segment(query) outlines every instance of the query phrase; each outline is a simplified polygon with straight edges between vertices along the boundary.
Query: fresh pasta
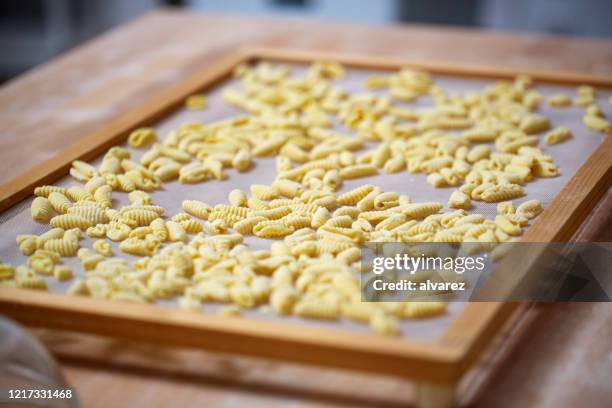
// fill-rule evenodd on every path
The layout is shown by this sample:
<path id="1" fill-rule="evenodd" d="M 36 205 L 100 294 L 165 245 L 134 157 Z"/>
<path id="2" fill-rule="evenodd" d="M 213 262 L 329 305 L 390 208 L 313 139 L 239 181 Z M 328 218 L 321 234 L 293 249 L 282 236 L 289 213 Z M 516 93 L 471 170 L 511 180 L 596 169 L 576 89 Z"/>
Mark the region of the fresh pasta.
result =
<path id="1" fill-rule="evenodd" d="M 235 68 L 237 87 L 223 91 L 223 101 L 242 111 L 242 115 L 204 123 L 184 123 L 171 130 L 163 140 L 152 127 L 136 129 L 128 137 L 127 147 L 109 148 L 98 167 L 76 160 L 69 172 L 76 181 L 71 187 L 38 186 L 30 209 L 33 220 L 55 227 L 42 235 L 20 235 L 16 242 L 28 262 L 16 268 L 0 266 L 0 279 L 20 287 L 45 288 L 45 279 L 72 280 L 70 294 L 139 303 L 173 298 L 185 311 L 200 312 L 206 302 L 224 303 L 220 313 L 236 317 L 248 309 L 266 308 L 277 314 L 329 320 L 348 319 L 365 324 L 382 335 L 401 335 L 401 320 L 439 316 L 446 312 L 446 302 L 362 302 L 360 281 L 360 245 L 366 242 L 428 242 L 471 243 L 490 250 L 517 239 L 531 220 L 543 211 L 542 202 L 525 197 L 528 183 L 560 173 L 554 159 L 541 144 L 552 145 L 572 140 L 571 130 L 555 126 L 538 110 L 541 103 L 557 108 L 574 104 L 585 109 L 584 124 L 592 130 L 607 131 L 611 126 L 596 103 L 594 90 L 582 87 L 574 100 L 562 93 L 545 99 L 528 78 L 504 81 L 465 95 L 447 95 L 428 73 L 408 68 L 367 79 L 366 89 L 380 89 L 380 94 L 347 92 L 333 80 L 345 74 L 340 64 L 320 61 L 308 67 L 305 76 L 294 76 L 290 68 L 263 63 Z M 180 197 L 181 209 L 154 205 L 169 184 L 219 183 L 257 168 L 262 160 L 275 161 L 276 178 L 239 185 L 216 204 L 214 196 L 192 189 L 193 195 Z M 410 183 L 420 176 L 447 198 L 436 201 L 426 201 L 357 180 L 383 173 L 390 177 L 420 172 L 406 182 Z M 424 109 L 400 108 L 396 101 L 411 101 L 429 94 L 435 105 Z M 207 103 L 204 95 L 191 95 L 185 102 L 187 109 L 203 109 Z M 77 255 L 86 274 L 61 265 L 61 258 Z M 497 203 L 494 220 L 477 213 L 490 203 Z M 268 248 L 254 250 L 250 242 L 268 242 Z M 94 239 L 89 250 L 80 233 Z M 338 122 L 354 136 L 335 129 Z"/>

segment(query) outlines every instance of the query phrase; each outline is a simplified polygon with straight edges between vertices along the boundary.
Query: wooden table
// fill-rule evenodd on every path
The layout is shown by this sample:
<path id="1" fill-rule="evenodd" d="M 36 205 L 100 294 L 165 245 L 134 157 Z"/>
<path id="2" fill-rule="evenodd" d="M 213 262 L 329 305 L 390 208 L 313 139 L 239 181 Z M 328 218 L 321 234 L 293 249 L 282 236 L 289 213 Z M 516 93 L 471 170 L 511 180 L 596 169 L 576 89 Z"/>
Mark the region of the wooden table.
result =
<path id="1" fill-rule="evenodd" d="M 130 108 L 227 51 L 245 45 L 262 45 L 404 57 L 416 60 L 448 61 L 460 64 L 508 66 L 533 69 L 557 69 L 612 76 L 612 42 L 603 40 L 524 36 L 425 26 L 354 26 L 308 21 L 189 13 L 165 10 L 157 11 L 110 32 L 0 87 L 0 183 L 11 179 L 96 128 L 117 113 Z M 180 406 L 275 407 L 403 406 L 412 399 L 410 384 L 402 380 L 200 352 L 168 349 L 37 329 L 37 334 L 59 357 L 69 382 L 76 387 L 86 407 Z M 466 391 L 464 401 L 474 401 L 481 407 L 548 406 L 604 406 L 612 400 L 611 375 L 612 304 L 564 304 L 543 306 L 533 310 L 526 318 L 536 320 L 521 337 L 509 332 L 499 341 L 499 352 L 482 362 L 473 376 L 486 378 Z M 608 195 L 585 226 L 582 237 L 589 240 L 612 240 L 612 193 Z M 484 376 L 493 366 L 495 375 Z"/>

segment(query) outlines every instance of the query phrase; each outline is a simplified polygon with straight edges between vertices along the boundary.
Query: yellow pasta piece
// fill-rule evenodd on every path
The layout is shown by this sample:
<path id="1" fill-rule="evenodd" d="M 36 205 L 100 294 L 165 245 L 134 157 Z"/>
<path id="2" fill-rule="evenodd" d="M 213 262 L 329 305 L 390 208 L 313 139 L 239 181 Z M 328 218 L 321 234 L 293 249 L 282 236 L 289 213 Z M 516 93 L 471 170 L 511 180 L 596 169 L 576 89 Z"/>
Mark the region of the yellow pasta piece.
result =
<path id="1" fill-rule="evenodd" d="M 583 123 L 590 129 L 599 132 L 605 133 L 612 129 L 612 124 L 604 118 L 598 116 L 590 115 L 585 115 L 583 118 Z"/>
<path id="2" fill-rule="evenodd" d="M 93 196 L 89 191 L 82 187 L 78 186 L 72 186 L 66 191 L 66 195 L 71 199 L 76 202 L 81 201 L 89 201 L 93 200 Z"/>
<path id="3" fill-rule="evenodd" d="M 263 238 L 274 238 L 283 237 L 293 232 L 295 228 L 285 225 L 282 221 L 271 220 L 267 221 L 262 221 L 257 224 L 253 227 L 253 235 Z"/>
<path id="4" fill-rule="evenodd" d="M 106 236 L 113 241 L 121 241 L 127 238 L 130 232 L 131 232 L 131 228 L 127 225 L 123 223 L 117 222 L 111 222 L 106 228 Z"/>
<path id="5" fill-rule="evenodd" d="M 207 104 L 207 101 L 205 95 L 199 94 L 193 94 L 195 95 L 191 95 L 186 99 L 185 104 L 186 108 L 190 110 L 200 110 L 206 108 Z"/>
<path id="6" fill-rule="evenodd" d="M 421 301 L 416 301 L 414 302 L 407 302 L 403 305 L 402 316 L 411 319 L 415 319 L 434 316 L 437 315 L 444 314 L 446 310 L 446 302 L 427 301 L 429 302 Z"/>
<path id="7" fill-rule="evenodd" d="M 43 290 L 47 289 L 46 281 L 42 277 L 36 276 L 35 272 L 28 268 L 24 266 L 18 266 L 15 271 L 15 282 L 17 287 L 21 288 Z"/>
<path id="8" fill-rule="evenodd" d="M 162 241 L 164 241 L 168 239 L 168 230 L 167 230 L 165 221 L 161 218 L 157 218 L 151 222 L 150 225 L 151 229 L 156 236 Z"/>
<path id="9" fill-rule="evenodd" d="M 399 324 L 396 318 L 387 315 L 381 312 L 373 313 L 370 319 L 370 327 L 376 332 L 383 335 L 396 336 L 400 334 Z"/>
<path id="10" fill-rule="evenodd" d="M 136 238 L 128 238 L 124 240 L 119 244 L 120 250 L 126 253 L 134 255 L 145 256 L 150 256 L 154 253 L 158 246 L 154 242 L 147 240 L 143 240 Z"/>
<path id="11" fill-rule="evenodd" d="M 278 314 L 283 315 L 291 313 L 294 305 L 298 298 L 296 291 L 291 287 L 286 286 L 282 286 L 273 290 L 271 296 L 270 301 L 270 305 L 274 311 Z"/>
<path id="12" fill-rule="evenodd" d="M 463 209 L 468 210 L 471 206 L 471 200 L 470 196 L 459 190 L 455 190 L 450 196 L 448 203 L 448 207 L 452 208 Z"/>
<path id="13" fill-rule="evenodd" d="M 506 184 L 502 185 L 492 186 L 488 188 L 483 192 L 481 197 L 483 201 L 490 202 L 494 202 L 505 201 L 523 196 L 525 194 L 522 186 L 515 184 Z"/>
<path id="14" fill-rule="evenodd" d="M 239 189 L 235 189 L 230 192 L 228 196 L 228 200 L 232 206 L 241 207 L 246 207 L 248 203 L 248 199 L 246 193 L 243 191 Z"/>
<path id="15" fill-rule="evenodd" d="M 378 173 L 378 169 L 374 166 L 369 164 L 357 164 L 342 168 L 339 172 L 340 176 L 344 179 L 350 179 L 366 177 L 374 175 Z"/>
<path id="16" fill-rule="evenodd" d="M 178 241 L 187 241 L 187 234 L 185 230 L 182 225 L 176 222 L 172 221 L 166 222 L 166 227 L 168 234 L 168 240 L 175 242 Z"/>
<path id="17" fill-rule="evenodd" d="M 380 194 L 375 197 L 374 202 L 374 210 L 383 210 L 399 206 L 399 194 L 392 192 L 386 192 Z"/>
<path id="18" fill-rule="evenodd" d="M 129 209 L 123 213 L 125 219 L 134 221 L 136 226 L 145 226 L 150 224 L 154 219 L 159 218 L 159 214 L 157 212 L 141 208 L 136 208 L 134 209 Z"/>
<path id="19" fill-rule="evenodd" d="M 568 128 L 564 127 L 558 127 L 551 131 L 547 133 L 544 140 L 546 144 L 552 145 L 553 144 L 557 144 L 569 139 L 572 137 L 572 133 Z"/>
<path id="20" fill-rule="evenodd" d="M 505 215 L 497 215 L 495 218 L 495 223 L 501 230 L 507 234 L 515 236 L 521 234 L 521 228 L 517 225 L 510 221 L 509 216 Z"/>
<path id="21" fill-rule="evenodd" d="M 60 194 L 65 195 L 67 189 L 64 187 L 48 185 L 43 185 L 45 186 L 40 186 L 35 188 L 34 193 L 34 195 L 41 197 L 48 198 L 51 193 L 53 192 L 60 193 Z"/>
<path id="22" fill-rule="evenodd" d="M 286 179 L 278 179 L 272 183 L 272 186 L 277 192 L 286 197 L 292 198 L 300 196 L 303 192 L 303 187 L 299 183 Z M 258 198 L 263 199 L 266 199 L 262 197 L 252 194 Z M 253 190 L 250 191 L 253 193 Z"/>
<path id="23" fill-rule="evenodd" d="M 410 204 L 402 209 L 402 213 L 409 219 L 421 219 L 426 217 L 430 215 L 438 213 L 443 207 L 442 203 L 434 202 L 427 202 L 425 203 L 418 203 Z"/>
<path id="24" fill-rule="evenodd" d="M 151 198 L 149 194 L 143 191 L 139 190 L 136 190 L 128 194 L 128 198 L 131 204 L 136 205 L 150 205 L 152 202 Z"/>
<path id="25" fill-rule="evenodd" d="M 72 166 L 70 170 L 70 175 L 76 179 L 85 182 L 94 177 L 98 174 L 97 170 L 94 167 L 87 163 L 82 161 L 77 160 L 72 162 Z"/>
<path id="26" fill-rule="evenodd" d="M 94 224 L 87 219 L 77 215 L 71 214 L 64 214 L 53 217 L 50 221 L 50 224 L 54 227 L 62 228 L 65 229 L 78 228 L 82 230 L 85 230 Z"/>
<path id="27" fill-rule="evenodd" d="M 250 186 L 251 195 L 256 198 L 267 201 L 278 197 L 279 193 L 277 189 L 271 186 L 264 185 L 258 184 L 254 184 Z"/>
<path id="28" fill-rule="evenodd" d="M 109 220 L 104 209 L 98 207 L 92 206 L 84 206 L 74 205 L 68 209 L 67 214 L 76 215 L 85 219 L 92 225 L 99 224 L 106 224 Z"/>
<path id="29" fill-rule="evenodd" d="M 112 255 L 112 249 L 110 245 L 107 241 L 103 240 L 97 240 L 93 243 L 92 247 L 97 253 L 103 256 L 108 257 Z"/>
<path id="30" fill-rule="evenodd" d="M 538 215 L 543 209 L 540 200 L 530 200 L 524 202 L 518 206 L 515 213 L 523 215 L 529 219 L 531 219 Z"/>
<path id="31" fill-rule="evenodd" d="M 71 201 L 62 193 L 53 191 L 48 194 L 48 199 L 52 206 L 54 210 L 61 214 L 65 214 L 72 204 Z"/>
<path id="32" fill-rule="evenodd" d="M 178 223 L 184 228 L 184 230 L 189 234 L 195 234 L 203 231 L 203 227 L 201 223 L 194 219 L 187 219 L 189 220 L 184 220 Z"/>
<path id="33" fill-rule="evenodd" d="M 138 148 L 143 147 L 153 142 L 158 138 L 154 130 L 150 128 L 140 128 L 131 132 L 128 138 L 128 143 L 131 147 Z"/>
<path id="34" fill-rule="evenodd" d="M 555 94 L 548 98 L 548 105 L 552 107 L 567 107 L 572 105 L 572 101 L 570 97 L 568 95 L 562 94 Z"/>
<path id="35" fill-rule="evenodd" d="M 42 222 L 48 222 L 52 216 L 54 211 L 53 207 L 51 203 L 47 198 L 41 197 L 36 197 L 33 201 L 31 205 L 31 213 L 32 217 L 35 221 Z"/>
<path id="36" fill-rule="evenodd" d="M 72 279 L 73 275 L 73 272 L 71 268 L 67 266 L 63 265 L 56 265 L 53 270 L 53 275 L 56 279 L 60 281 L 64 281 Z"/>
<path id="37" fill-rule="evenodd" d="M 44 249 L 58 253 L 62 256 L 67 257 L 75 256 L 79 247 L 78 241 L 61 238 L 57 239 L 51 239 L 45 242 Z"/>

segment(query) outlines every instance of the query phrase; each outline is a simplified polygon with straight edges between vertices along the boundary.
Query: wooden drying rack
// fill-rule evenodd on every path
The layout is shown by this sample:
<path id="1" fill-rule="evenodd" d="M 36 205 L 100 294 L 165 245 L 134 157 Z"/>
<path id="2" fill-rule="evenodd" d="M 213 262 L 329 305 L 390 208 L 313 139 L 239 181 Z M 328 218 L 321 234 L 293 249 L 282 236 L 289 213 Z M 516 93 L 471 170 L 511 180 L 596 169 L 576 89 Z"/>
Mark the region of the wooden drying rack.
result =
<path id="1" fill-rule="evenodd" d="M 520 303 L 500 302 L 469 303 L 436 342 L 426 342 L 306 326 L 291 330 L 283 323 L 201 314 L 149 305 L 123 303 L 4 287 L 0 292 L 0 309 L 5 314 L 27 325 L 49 327 L 169 345 L 191 347 L 315 365 L 336 367 L 405 377 L 415 380 L 418 386 L 417 399 L 421 406 L 448 406 L 454 403 L 457 384 L 498 332 L 521 307 Z M 333 60 L 353 68 L 392 70 L 407 66 L 424 69 L 434 74 L 493 79 L 507 79 L 525 73 L 539 82 L 570 85 L 589 84 L 600 87 L 612 88 L 612 79 L 573 73 L 531 71 L 482 67 L 454 66 L 442 63 L 420 62 L 386 58 L 258 48 L 250 48 L 226 56 L 210 64 L 199 72 L 114 120 L 102 128 L 16 179 L 0 187 L 0 212 L 31 196 L 36 186 L 52 183 L 67 174 L 73 160 L 92 160 L 114 145 L 122 143 L 133 128 L 153 124 L 181 107 L 186 97 L 194 93 L 205 91 L 227 79 L 236 65 L 261 60 L 292 63 L 307 63 L 320 60 Z M 612 135 L 608 135 L 524 235 L 524 242 L 551 242 L 568 241 L 609 187 L 612 177 Z M 539 254 L 532 253 L 510 266 L 519 280 L 528 276 Z"/>

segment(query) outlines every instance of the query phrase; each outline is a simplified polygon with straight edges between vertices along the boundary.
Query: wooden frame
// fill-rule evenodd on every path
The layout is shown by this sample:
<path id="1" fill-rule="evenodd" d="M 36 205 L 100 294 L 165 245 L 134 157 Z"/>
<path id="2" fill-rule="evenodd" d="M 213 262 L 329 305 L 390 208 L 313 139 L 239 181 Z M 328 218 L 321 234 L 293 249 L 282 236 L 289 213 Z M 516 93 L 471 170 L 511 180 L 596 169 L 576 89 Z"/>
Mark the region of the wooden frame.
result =
<path id="1" fill-rule="evenodd" d="M 516 303 L 470 303 L 437 342 L 422 342 L 304 326 L 297 330 L 287 330 L 288 324 L 191 313 L 149 305 L 127 304 L 48 293 L 42 293 L 19 289 L 0 289 L 0 311 L 26 324 L 86 332 L 129 339 L 191 347 L 325 366 L 329 366 L 409 377 L 420 382 L 418 397 L 421 403 L 435 403 L 440 406 L 452 404 L 456 385 L 498 331 L 521 306 Z M 481 67 L 456 67 L 438 63 L 419 63 L 412 61 L 258 48 L 243 51 L 226 56 L 154 98 L 146 105 L 137 107 L 27 173 L 0 187 L 0 212 L 31 195 L 35 186 L 50 183 L 67 174 L 71 162 L 77 159 L 90 160 L 114 144 L 123 142 L 132 128 L 155 122 L 179 107 L 188 95 L 212 87 L 230 76 L 233 68 L 237 63 L 267 60 L 303 63 L 324 59 L 337 61 L 351 67 L 377 69 L 394 69 L 408 65 L 425 69 L 435 74 L 489 78 L 510 78 L 522 73 L 530 75 L 539 81 L 573 85 L 587 83 L 603 87 L 612 87 L 612 79 L 571 73 L 541 72 Z M 524 240 L 528 242 L 568 241 L 596 203 L 609 188 L 612 177 L 612 134 L 608 136 L 556 197 L 525 235 Z M 519 277 L 527 277 L 537 257 L 535 253 L 512 268 Z"/>

